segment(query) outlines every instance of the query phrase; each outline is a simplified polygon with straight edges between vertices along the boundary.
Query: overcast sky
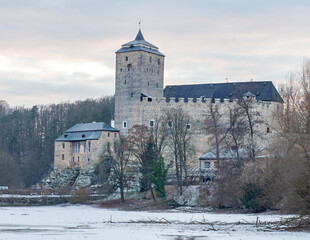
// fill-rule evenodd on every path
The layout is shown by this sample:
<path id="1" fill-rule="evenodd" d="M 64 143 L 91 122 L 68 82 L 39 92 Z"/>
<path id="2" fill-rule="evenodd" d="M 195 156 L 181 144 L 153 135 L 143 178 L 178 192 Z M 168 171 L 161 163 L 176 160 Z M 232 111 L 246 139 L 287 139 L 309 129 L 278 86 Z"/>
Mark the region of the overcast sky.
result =
<path id="1" fill-rule="evenodd" d="M 221 82 L 231 81 L 270 80 L 277 86 L 287 78 L 290 71 L 298 69 L 304 58 L 310 57 L 310 0 L 168 0 L 144 1 L 134 0 L 126 1 L 108 0 L 0 0 L 0 100 L 6 100 L 11 106 L 20 105 L 28 106 L 100 97 L 114 94 L 115 60 L 115 52 L 125 43 L 134 39 L 139 29 L 138 22 L 142 19 L 142 31 L 146 40 L 159 47 L 160 51 L 166 55 L 165 64 L 165 85 L 174 84 L 187 84 Z"/>

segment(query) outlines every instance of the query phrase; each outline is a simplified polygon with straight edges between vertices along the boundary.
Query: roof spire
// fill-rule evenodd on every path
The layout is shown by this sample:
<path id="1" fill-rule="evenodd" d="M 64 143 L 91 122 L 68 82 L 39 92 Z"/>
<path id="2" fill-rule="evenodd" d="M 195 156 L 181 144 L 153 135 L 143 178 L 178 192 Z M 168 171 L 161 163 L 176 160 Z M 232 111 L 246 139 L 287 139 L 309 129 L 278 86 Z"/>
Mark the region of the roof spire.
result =
<path id="1" fill-rule="evenodd" d="M 142 34 L 142 33 L 140 28 L 139 31 L 135 39 L 136 40 L 145 40 Z"/>
<path id="2" fill-rule="evenodd" d="M 139 30 L 141 30 L 141 17 L 139 20 Z"/>

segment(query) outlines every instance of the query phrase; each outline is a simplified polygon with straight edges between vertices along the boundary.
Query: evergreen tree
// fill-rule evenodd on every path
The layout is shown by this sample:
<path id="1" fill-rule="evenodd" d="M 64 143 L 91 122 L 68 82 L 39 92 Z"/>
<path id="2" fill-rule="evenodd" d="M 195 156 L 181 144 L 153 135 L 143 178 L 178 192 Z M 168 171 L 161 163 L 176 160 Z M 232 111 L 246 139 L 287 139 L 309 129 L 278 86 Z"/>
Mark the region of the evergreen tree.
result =
<path id="1" fill-rule="evenodd" d="M 168 169 L 166 167 L 165 169 L 164 159 L 161 155 L 158 159 L 153 162 L 153 166 L 150 170 L 150 179 L 152 184 L 154 184 L 156 193 L 158 197 L 163 198 L 166 196 L 165 188 L 167 176 Z"/>

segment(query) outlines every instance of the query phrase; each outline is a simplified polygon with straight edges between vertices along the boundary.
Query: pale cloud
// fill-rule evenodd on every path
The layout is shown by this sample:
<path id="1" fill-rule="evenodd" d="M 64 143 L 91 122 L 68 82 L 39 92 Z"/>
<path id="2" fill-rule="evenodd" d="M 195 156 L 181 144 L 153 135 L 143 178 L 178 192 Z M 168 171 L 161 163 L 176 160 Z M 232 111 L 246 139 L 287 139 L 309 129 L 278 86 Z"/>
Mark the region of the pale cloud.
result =
<path id="1" fill-rule="evenodd" d="M 0 99 L 6 100 L 12 105 L 32 105 L 99 97 L 114 94 L 115 51 L 124 43 L 133 39 L 138 29 L 138 19 L 142 18 L 142 30 L 146 39 L 160 48 L 159 50 L 166 55 L 165 70 L 165 84 L 190 84 L 212 82 L 237 81 L 258 80 L 272 80 L 277 85 L 285 80 L 288 72 L 295 68 L 305 57 L 310 56 L 310 34 L 308 30 L 310 23 L 308 15 L 310 8 L 310 1 L 271 0 L 267 1 L 227 0 L 195 0 L 145 1 L 135 0 L 131 1 L 85 0 L 29 0 L 25 1 L 19 0 L 6 1 L 0 0 Z"/>

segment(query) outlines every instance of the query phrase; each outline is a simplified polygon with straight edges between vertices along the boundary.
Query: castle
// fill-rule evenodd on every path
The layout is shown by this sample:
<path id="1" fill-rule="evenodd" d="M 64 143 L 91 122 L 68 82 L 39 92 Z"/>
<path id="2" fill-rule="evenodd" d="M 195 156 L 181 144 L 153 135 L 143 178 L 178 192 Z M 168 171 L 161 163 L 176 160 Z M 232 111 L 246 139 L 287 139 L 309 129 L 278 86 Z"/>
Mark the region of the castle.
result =
<path id="1" fill-rule="evenodd" d="M 218 106 L 220 112 L 228 118 L 228 110 L 236 106 L 241 98 L 248 98 L 253 100 L 255 111 L 259 112 L 260 116 L 263 120 L 263 124 L 255 127 L 263 134 L 256 140 L 258 147 L 265 147 L 273 136 L 272 128 L 273 120 L 273 113 L 282 109 L 283 101 L 281 97 L 271 81 L 242 82 L 209 84 L 184 85 L 166 86 L 164 90 L 164 65 L 165 55 L 161 53 L 157 47 L 145 40 L 140 29 L 135 39 L 123 45 L 116 53 L 115 101 L 115 124 L 111 132 L 120 130 L 120 134 L 126 135 L 131 128 L 135 125 L 144 125 L 152 128 L 156 123 L 157 119 L 161 118 L 165 110 L 175 108 L 182 108 L 191 118 L 191 122 L 186 126 L 192 133 L 195 150 L 191 157 L 193 164 L 199 165 L 198 158 L 207 152 L 211 150 L 212 137 L 205 128 L 205 121 L 210 109 L 210 104 Z M 56 140 L 55 149 L 55 168 L 69 164 L 61 164 L 64 150 L 62 140 L 70 143 L 73 150 L 77 140 L 73 140 L 63 139 L 63 136 Z"/>
<path id="2" fill-rule="evenodd" d="M 255 111 L 259 112 L 264 123 L 259 129 L 262 133 L 263 137 L 257 140 L 258 146 L 267 145 L 267 141 L 272 138 L 272 134 L 273 112 L 278 111 L 282 108 L 283 100 L 271 81 L 266 81 L 207 84 L 186 85 L 166 86 L 163 90 L 164 82 L 164 61 L 165 57 L 156 46 L 146 41 L 143 36 L 140 29 L 135 39 L 123 45 L 116 53 L 115 103 L 115 128 L 120 130 L 121 134 L 126 134 L 128 130 L 137 124 L 150 127 L 154 126 L 156 119 L 161 119 L 164 109 L 175 108 L 181 108 L 191 117 L 192 121 L 187 127 L 193 132 L 193 139 L 195 147 L 195 153 L 192 157 L 197 165 L 199 157 L 210 150 L 210 143 L 212 136 L 208 136 L 208 133 L 204 127 L 204 122 L 209 110 L 210 104 L 215 104 L 219 106 L 220 111 L 224 114 L 235 105 L 240 98 L 251 98 L 255 103 Z"/>

